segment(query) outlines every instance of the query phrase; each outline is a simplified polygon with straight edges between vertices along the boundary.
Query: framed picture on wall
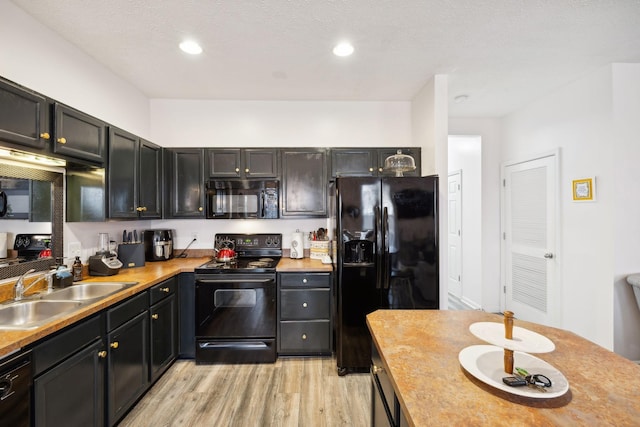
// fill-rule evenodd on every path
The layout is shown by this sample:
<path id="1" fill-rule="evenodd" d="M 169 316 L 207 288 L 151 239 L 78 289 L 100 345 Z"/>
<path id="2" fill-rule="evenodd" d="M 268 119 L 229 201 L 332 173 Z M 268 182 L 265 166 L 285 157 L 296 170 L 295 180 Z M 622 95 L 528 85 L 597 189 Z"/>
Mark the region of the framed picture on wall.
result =
<path id="1" fill-rule="evenodd" d="M 595 177 L 590 177 L 588 178 L 576 179 L 572 181 L 572 187 L 573 201 L 596 201 L 595 192 Z"/>

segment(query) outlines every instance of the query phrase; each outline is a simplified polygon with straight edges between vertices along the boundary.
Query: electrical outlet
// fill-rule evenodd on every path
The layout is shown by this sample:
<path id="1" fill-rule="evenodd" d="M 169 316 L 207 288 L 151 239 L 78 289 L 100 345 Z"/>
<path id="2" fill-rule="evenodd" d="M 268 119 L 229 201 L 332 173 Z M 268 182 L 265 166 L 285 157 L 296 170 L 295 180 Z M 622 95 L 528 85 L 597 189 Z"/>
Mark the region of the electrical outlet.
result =
<path id="1" fill-rule="evenodd" d="M 192 232 L 191 235 L 192 240 L 198 240 L 198 233 L 194 232 Z"/>
<path id="2" fill-rule="evenodd" d="M 74 258 L 77 256 L 81 256 L 81 243 L 79 242 L 69 242 L 68 247 L 69 257 Z"/>

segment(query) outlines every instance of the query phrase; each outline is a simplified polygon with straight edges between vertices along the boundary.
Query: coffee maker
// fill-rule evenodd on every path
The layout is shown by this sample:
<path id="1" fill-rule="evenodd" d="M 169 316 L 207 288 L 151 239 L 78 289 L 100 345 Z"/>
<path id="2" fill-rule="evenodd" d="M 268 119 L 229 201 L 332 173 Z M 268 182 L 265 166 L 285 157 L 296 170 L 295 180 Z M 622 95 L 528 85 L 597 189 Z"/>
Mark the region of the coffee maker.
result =
<path id="1" fill-rule="evenodd" d="M 94 276 L 109 276 L 117 274 L 123 265 L 120 260 L 118 260 L 117 255 L 110 248 L 110 241 L 108 233 L 99 233 L 99 245 L 98 250 L 95 255 L 89 257 L 89 275 Z"/>
<path id="2" fill-rule="evenodd" d="M 173 258 L 173 231 L 168 229 L 157 229 L 153 230 L 143 230 L 143 238 L 145 250 L 145 260 L 150 262 L 157 261 L 165 261 Z"/>

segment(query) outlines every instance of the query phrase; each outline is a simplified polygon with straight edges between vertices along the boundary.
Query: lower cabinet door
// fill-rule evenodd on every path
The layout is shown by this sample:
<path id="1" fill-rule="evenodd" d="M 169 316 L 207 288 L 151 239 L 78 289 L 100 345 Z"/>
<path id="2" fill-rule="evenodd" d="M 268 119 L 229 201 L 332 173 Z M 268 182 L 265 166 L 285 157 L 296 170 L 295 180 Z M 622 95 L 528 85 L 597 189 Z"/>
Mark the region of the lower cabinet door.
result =
<path id="1" fill-rule="evenodd" d="M 151 346 L 150 350 L 151 362 L 151 382 L 155 381 L 171 364 L 175 359 L 177 355 L 177 305 L 175 295 L 171 295 L 160 302 L 150 307 L 150 328 Z"/>
<path id="2" fill-rule="evenodd" d="M 280 343 L 280 352 L 284 354 L 288 353 L 295 354 L 322 353 L 331 353 L 331 333 L 329 320 L 314 320 L 312 321 L 280 321 L 280 333 L 279 337 Z"/>
<path id="3" fill-rule="evenodd" d="M 52 427 L 61 426 L 104 426 L 104 359 L 100 356 L 105 355 L 102 340 L 97 340 L 90 345 L 67 359 L 47 372 L 34 379 L 35 408 L 34 413 L 35 426 L 48 426 Z"/>
<path id="4" fill-rule="evenodd" d="M 371 425 L 375 427 L 395 427 L 395 425 L 390 409 L 387 405 L 383 390 L 378 380 L 377 375 L 373 374 L 371 375 L 372 383 L 372 400 L 371 421 Z"/>
<path id="5" fill-rule="evenodd" d="M 149 361 L 148 350 L 149 342 L 148 311 L 144 311 L 112 331 L 108 333 L 109 360 L 108 365 L 108 424 L 113 425 L 126 413 L 146 390 L 149 383 Z"/>

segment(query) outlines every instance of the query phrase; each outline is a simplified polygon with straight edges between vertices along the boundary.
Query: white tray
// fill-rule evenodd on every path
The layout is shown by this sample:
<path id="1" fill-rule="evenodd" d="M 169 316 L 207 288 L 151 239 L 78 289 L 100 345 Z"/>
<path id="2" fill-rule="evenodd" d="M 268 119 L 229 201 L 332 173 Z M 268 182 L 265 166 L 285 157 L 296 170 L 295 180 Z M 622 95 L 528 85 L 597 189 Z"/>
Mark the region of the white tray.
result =
<path id="1" fill-rule="evenodd" d="M 503 383 L 502 378 L 510 375 L 504 372 L 504 352 L 502 348 L 490 345 L 475 345 L 463 349 L 459 354 L 459 362 L 465 370 L 479 380 L 493 387 L 515 395 L 539 399 L 545 399 L 563 396 L 569 390 L 569 383 L 562 373 L 546 362 L 534 356 L 521 352 L 514 352 L 514 367 L 520 367 L 525 369 L 531 374 L 543 374 L 551 380 L 552 386 L 545 392 L 527 386 L 517 387 L 512 387 Z"/>
<path id="2" fill-rule="evenodd" d="M 546 337 L 535 332 L 516 326 L 513 327 L 512 339 L 505 339 L 505 328 L 503 323 L 491 322 L 476 322 L 469 326 L 470 332 L 477 337 L 493 345 L 515 351 L 519 351 L 531 353 L 544 353 L 553 351 L 555 347 L 554 343 Z"/>

